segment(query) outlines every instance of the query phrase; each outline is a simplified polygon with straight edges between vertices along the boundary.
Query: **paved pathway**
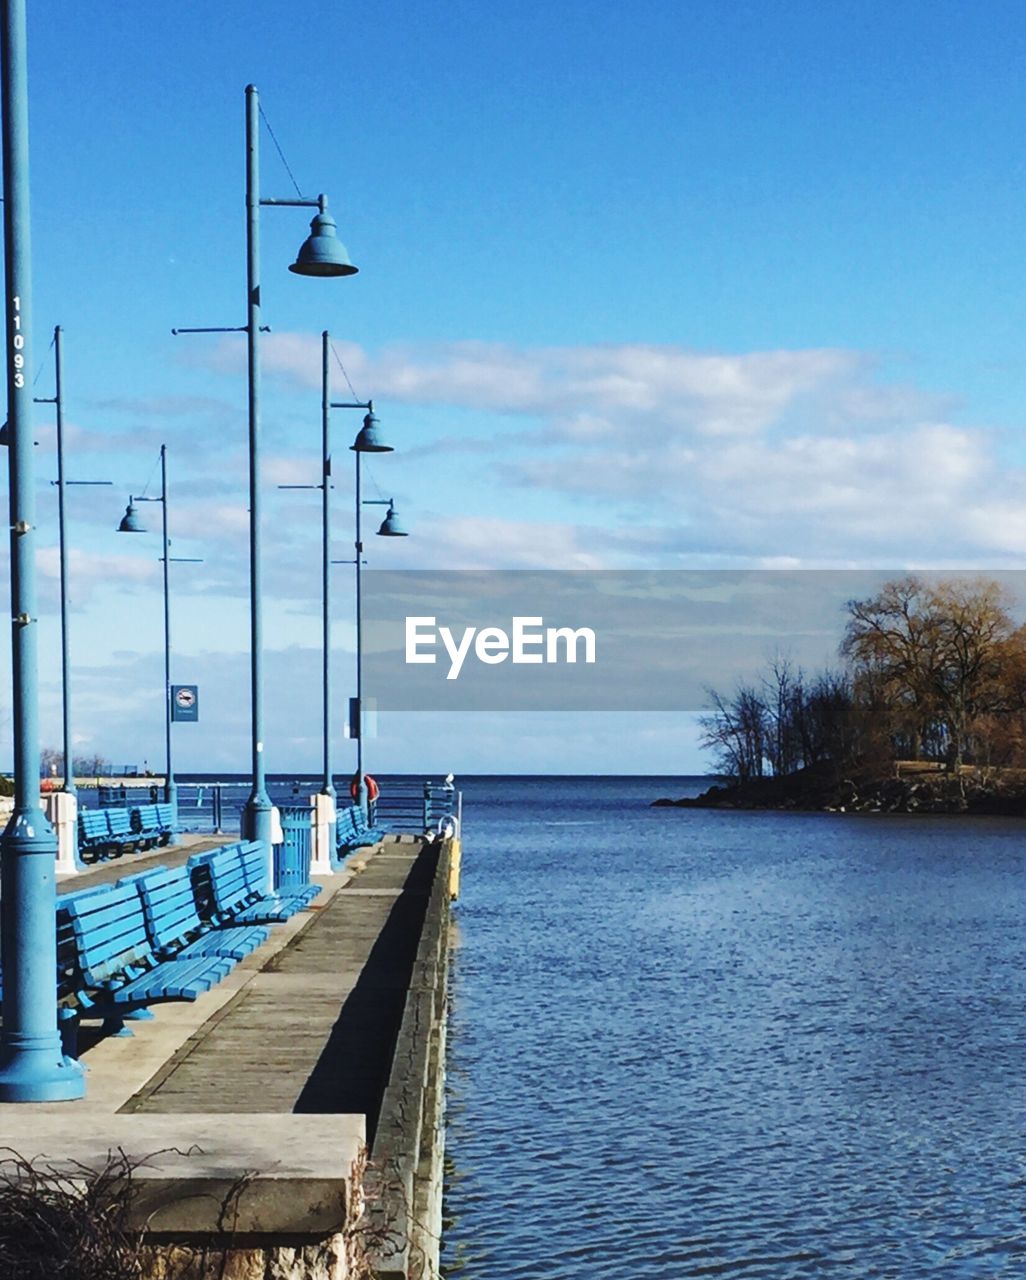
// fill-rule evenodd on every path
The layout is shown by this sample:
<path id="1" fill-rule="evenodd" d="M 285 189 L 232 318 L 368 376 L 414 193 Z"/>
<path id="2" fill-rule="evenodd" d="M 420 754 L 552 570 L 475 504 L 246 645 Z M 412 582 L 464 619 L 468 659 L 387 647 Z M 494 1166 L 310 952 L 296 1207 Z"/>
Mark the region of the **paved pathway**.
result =
<path id="1" fill-rule="evenodd" d="M 434 854 L 423 852 L 423 841 L 389 842 L 354 863 L 359 873 L 320 910 L 314 905 L 309 922 L 230 1001 L 212 1015 L 121 1110 L 152 1113 L 354 1113 L 368 1116 L 368 1139 L 372 1138 L 398 1031 L 434 868 Z"/>
<path id="2" fill-rule="evenodd" d="M 88 865 L 86 869 L 74 875 L 58 877 L 57 894 L 71 892 L 103 883 L 112 883 L 122 877 L 157 866 L 173 867 L 183 864 L 194 854 L 234 841 L 235 837 L 191 834 L 181 836 L 176 844 L 138 853 L 134 853 Z"/>

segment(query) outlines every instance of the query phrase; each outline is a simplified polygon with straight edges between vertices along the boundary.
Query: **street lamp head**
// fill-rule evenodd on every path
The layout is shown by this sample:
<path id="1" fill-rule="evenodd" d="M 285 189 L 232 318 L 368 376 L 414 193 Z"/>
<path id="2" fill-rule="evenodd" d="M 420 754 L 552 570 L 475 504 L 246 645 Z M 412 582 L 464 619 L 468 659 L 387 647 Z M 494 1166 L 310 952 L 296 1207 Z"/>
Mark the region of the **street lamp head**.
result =
<path id="1" fill-rule="evenodd" d="M 328 213 L 321 211 L 311 220 L 311 233 L 299 249 L 296 261 L 288 268 L 291 272 L 305 276 L 332 277 L 353 275 L 359 270 L 350 262 L 346 248 L 337 236 L 335 220 Z"/>
<path id="2" fill-rule="evenodd" d="M 147 533 L 145 526 L 141 523 L 138 511 L 131 497 L 126 511 L 118 527 L 118 532 L 125 533 Z"/>
<path id="3" fill-rule="evenodd" d="M 403 528 L 399 519 L 394 510 L 394 506 L 390 501 L 388 511 L 385 518 L 377 532 L 379 536 L 398 537 L 403 537 L 408 536 L 407 531 Z"/>
<path id="4" fill-rule="evenodd" d="M 386 443 L 381 437 L 379 421 L 373 412 L 369 412 L 364 418 L 362 427 L 351 448 L 352 451 L 361 452 L 386 452 L 393 451 L 393 446 Z"/>

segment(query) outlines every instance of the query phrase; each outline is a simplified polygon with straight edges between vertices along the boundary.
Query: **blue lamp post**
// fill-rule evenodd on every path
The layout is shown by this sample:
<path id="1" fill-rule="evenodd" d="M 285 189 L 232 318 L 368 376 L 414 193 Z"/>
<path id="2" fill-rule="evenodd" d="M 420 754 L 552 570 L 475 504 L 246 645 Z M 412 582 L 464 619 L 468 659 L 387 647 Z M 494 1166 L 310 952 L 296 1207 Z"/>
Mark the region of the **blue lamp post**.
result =
<path id="1" fill-rule="evenodd" d="M 246 229 L 247 253 L 247 324 L 241 328 L 247 335 L 249 455 L 251 705 L 252 790 L 243 813 L 242 833 L 246 839 L 260 841 L 270 850 L 272 830 L 272 805 L 267 791 L 264 759 L 262 573 L 261 525 L 262 521 L 260 386 L 260 336 L 262 332 L 259 257 L 259 213 L 262 206 L 314 207 L 318 210 L 311 222 L 311 232 L 288 270 L 298 275 L 318 277 L 342 277 L 358 273 L 336 233 L 336 224 L 328 213 L 326 197 L 285 199 L 261 198 L 259 191 L 259 101 L 256 86 L 246 87 Z M 237 328 L 175 329 L 174 333 L 241 331 Z"/>
<path id="2" fill-rule="evenodd" d="M 118 527 L 118 533 L 147 533 L 135 504 L 139 502 L 160 502 L 162 506 L 162 546 L 165 674 L 165 801 L 174 807 L 174 818 L 177 826 L 177 788 L 174 776 L 172 752 L 172 709 L 169 562 L 186 563 L 201 563 L 200 559 L 188 557 L 171 557 L 168 530 L 167 446 L 162 444 L 160 451 L 161 475 L 161 494 L 157 496 L 131 496 L 125 513 Z"/>
<path id="3" fill-rule="evenodd" d="M 332 408 L 363 409 L 367 411 L 360 431 L 350 448 L 355 454 L 355 568 L 356 674 L 356 715 L 357 767 L 355 777 L 357 802 L 367 814 L 369 809 L 364 767 L 363 746 L 365 727 L 363 711 L 362 638 L 362 505 L 387 505 L 389 510 L 377 532 L 379 536 L 408 536 L 395 513 L 393 499 L 361 499 L 361 460 L 364 453 L 392 452 L 392 446 L 384 442 L 380 430 L 380 423 L 373 411 L 373 401 L 331 404 Z"/>
<path id="4" fill-rule="evenodd" d="M 15 784 L 14 810 L 0 841 L 0 946 L 3 974 L 3 1024 L 0 1033 L 0 1102 L 66 1101 L 85 1094 L 82 1066 L 63 1056 L 57 1021 L 56 974 L 56 835 L 40 810 L 37 621 L 36 611 L 34 465 L 31 431 L 32 393 L 25 370 L 31 368 L 31 290 L 27 74 L 25 0 L 4 0 L 0 8 L 0 64 L 2 119 L 7 400 L 8 404 L 13 708 Z"/>
<path id="5" fill-rule="evenodd" d="M 360 454 L 366 452 L 383 453 L 392 451 L 392 446 L 384 442 L 380 430 L 380 424 L 373 412 L 373 402 L 331 403 L 330 398 L 330 334 L 326 330 L 322 334 L 322 482 L 319 486 L 301 485 L 280 485 L 282 489 L 320 488 L 322 492 L 322 637 L 323 727 L 323 774 L 322 793 L 335 798 L 331 713 L 333 703 L 330 656 L 331 648 L 330 511 L 331 470 L 330 410 L 334 408 L 358 409 L 367 411 L 363 425 L 352 447 L 356 454 L 357 552 L 357 707 L 361 708 L 362 662 L 361 650 L 362 628 L 360 593 L 360 555 L 362 548 L 359 529 L 360 513 Z M 362 749 L 362 724 L 357 723 L 358 763 L 356 776 L 359 802 L 366 808 L 366 789 L 363 782 Z M 389 532 L 391 536 L 405 536 L 397 526 Z"/>
<path id="6" fill-rule="evenodd" d="M 75 795 L 77 791 L 74 774 L 71 700 L 68 571 L 68 554 L 66 524 L 65 491 L 67 486 L 110 486 L 111 481 L 80 481 L 68 480 L 65 473 L 62 329 L 57 325 L 54 330 L 55 397 L 36 397 L 34 403 L 54 403 L 56 414 L 57 474 L 56 485 L 58 492 L 60 600 L 62 686 L 63 791 Z"/>

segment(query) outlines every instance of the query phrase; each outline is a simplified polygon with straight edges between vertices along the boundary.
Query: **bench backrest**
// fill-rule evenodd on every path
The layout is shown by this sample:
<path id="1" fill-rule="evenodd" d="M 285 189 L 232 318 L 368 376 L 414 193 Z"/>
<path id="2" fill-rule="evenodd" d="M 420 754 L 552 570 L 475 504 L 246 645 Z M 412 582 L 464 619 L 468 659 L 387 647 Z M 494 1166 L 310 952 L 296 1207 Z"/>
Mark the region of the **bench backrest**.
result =
<path id="1" fill-rule="evenodd" d="M 273 887 L 270 881 L 270 870 L 267 852 L 259 842 L 247 842 L 239 846 L 239 857 L 246 882 L 252 894 L 262 896 L 272 892 Z"/>
<path id="2" fill-rule="evenodd" d="M 147 926 L 153 947 L 156 951 L 172 950 L 201 930 L 202 922 L 198 913 L 189 869 L 185 865 L 171 869 L 162 868 L 134 877 L 132 882 L 142 902 Z"/>
<path id="3" fill-rule="evenodd" d="M 236 842 L 192 856 L 188 863 L 195 895 L 200 907 L 200 916 L 228 918 L 252 901 L 256 896 L 248 881 L 240 854 L 245 842 Z"/>
<path id="4" fill-rule="evenodd" d="M 109 832 L 112 838 L 117 839 L 124 836 L 132 836 L 131 812 L 127 809 L 110 808 L 103 811 L 107 819 Z"/>
<path id="5" fill-rule="evenodd" d="M 60 907 L 66 912 L 71 923 L 80 971 L 88 986 L 100 985 L 132 963 L 153 961 L 153 953 L 148 937 L 143 904 L 133 882 L 115 884 L 104 892 L 65 895 Z"/>
<path id="6" fill-rule="evenodd" d="M 170 803 L 163 803 L 159 802 L 154 806 L 157 813 L 157 819 L 163 830 L 172 830 L 174 827 L 174 806 Z"/>
<path id="7" fill-rule="evenodd" d="M 132 810 L 133 826 L 136 831 L 140 833 L 154 832 L 160 830 L 160 822 L 156 804 L 148 804 L 139 806 Z"/>
<path id="8" fill-rule="evenodd" d="M 349 806 L 338 811 L 336 821 L 336 843 L 345 843 L 347 839 L 355 837 L 359 834 L 355 820 L 354 811 L 358 806 Z"/>
<path id="9" fill-rule="evenodd" d="M 106 811 L 98 810 L 80 809 L 78 815 L 79 831 L 82 838 L 88 840 L 107 837 L 109 833 Z"/>

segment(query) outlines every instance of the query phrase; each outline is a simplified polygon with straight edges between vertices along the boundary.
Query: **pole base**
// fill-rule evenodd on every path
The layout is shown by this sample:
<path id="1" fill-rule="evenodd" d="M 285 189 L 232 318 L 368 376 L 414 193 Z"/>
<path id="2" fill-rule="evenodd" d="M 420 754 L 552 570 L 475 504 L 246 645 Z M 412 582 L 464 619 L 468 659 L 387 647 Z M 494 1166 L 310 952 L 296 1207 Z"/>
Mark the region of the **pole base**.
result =
<path id="1" fill-rule="evenodd" d="M 251 797 L 242 812 L 241 819 L 241 835 L 244 840 L 261 842 L 270 851 L 272 844 L 273 820 L 273 807 L 266 796 Z"/>
<path id="2" fill-rule="evenodd" d="M 78 1061 L 60 1055 L 59 1040 L 56 1051 L 39 1049 L 16 1051 L 0 1064 L 0 1102 L 22 1103 L 71 1101 L 85 1096 L 85 1070 Z"/>

